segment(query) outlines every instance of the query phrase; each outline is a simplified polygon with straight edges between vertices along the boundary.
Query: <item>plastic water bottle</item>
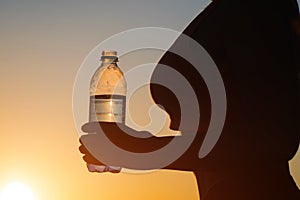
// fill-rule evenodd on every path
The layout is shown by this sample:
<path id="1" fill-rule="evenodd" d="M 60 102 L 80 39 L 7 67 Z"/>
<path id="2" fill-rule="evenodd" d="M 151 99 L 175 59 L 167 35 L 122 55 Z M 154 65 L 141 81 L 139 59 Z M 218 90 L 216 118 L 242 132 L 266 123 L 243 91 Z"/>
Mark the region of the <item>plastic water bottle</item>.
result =
<path id="1" fill-rule="evenodd" d="M 95 73 L 91 81 L 90 92 L 90 113 L 89 120 L 90 122 L 95 121 L 106 122 L 125 123 L 126 90 L 127 88 L 125 79 L 122 72 L 117 64 L 118 60 L 117 53 L 116 51 L 103 51 L 101 59 L 102 63 Z"/>
<path id="2" fill-rule="evenodd" d="M 102 122 L 125 123 L 126 94 L 127 87 L 125 79 L 123 74 L 121 70 L 117 65 L 118 59 L 116 51 L 103 51 L 101 59 L 102 62 L 100 66 L 96 71 L 91 81 L 90 90 L 90 99 L 89 122 Z M 102 166 L 88 164 L 88 170 L 95 172 L 111 172 L 116 173 L 121 171 L 121 167 L 109 166 Z"/>

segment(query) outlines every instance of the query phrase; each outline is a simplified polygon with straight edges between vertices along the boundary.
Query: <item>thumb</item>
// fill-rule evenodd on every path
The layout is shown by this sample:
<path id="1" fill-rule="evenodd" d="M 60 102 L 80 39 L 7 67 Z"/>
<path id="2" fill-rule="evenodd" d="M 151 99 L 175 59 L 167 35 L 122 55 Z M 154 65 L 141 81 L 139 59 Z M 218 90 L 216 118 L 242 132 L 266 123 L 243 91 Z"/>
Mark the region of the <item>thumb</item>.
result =
<path id="1" fill-rule="evenodd" d="M 86 133 L 93 133 L 97 132 L 97 129 L 99 129 L 99 125 L 100 126 L 98 122 L 89 122 L 85 124 L 81 127 L 81 130 Z"/>

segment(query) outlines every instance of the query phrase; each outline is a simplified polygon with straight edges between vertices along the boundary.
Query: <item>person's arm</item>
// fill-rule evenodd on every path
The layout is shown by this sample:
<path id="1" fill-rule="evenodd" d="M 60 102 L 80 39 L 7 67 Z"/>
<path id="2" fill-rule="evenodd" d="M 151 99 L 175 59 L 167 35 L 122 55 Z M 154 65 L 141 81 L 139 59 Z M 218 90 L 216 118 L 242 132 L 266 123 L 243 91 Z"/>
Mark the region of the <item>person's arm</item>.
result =
<path id="1" fill-rule="evenodd" d="M 188 139 L 186 138 L 190 136 L 187 134 L 184 136 L 176 136 L 158 137 L 154 136 L 148 132 L 142 131 L 137 131 L 126 126 L 121 124 L 101 122 L 94 122 L 85 124 L 82 128 L 83 131 L 90 134 L 84 135 L 80 138 L 81 147 L 80 145 L 80 151 L 84 154 L 83 158 L 88 164 L 103 165 L 107 165 L 102 162 L 100 158 L 102 153 L 107 150 L 102 146 L 102 142 L 103 138 L 101 135 L 103 132 L 107 138 L 116 146 L 130 153 L 139 153 L 141 154 L 146 153 L 153 152 L 162 148 L 169 144 L 175 137 L 183 139 Z M 191 170 L 193 169 L 191 161 L 193 160 L 192 156 L 197 156 L 197 152 L 194 152 L 195 148 L 190 148 L 192 149 L 182 153 L 183 155 L 178 159 L 163 167 L 163 169 L 182 170 Z M 118 166 L 127 168 L 136 169 L 137 168 L 126 166 L 124 158 L 117 158 L 118 155 L 110 155 L 114 157 L 112 159 L 114 163 L 109 164 L 113 166 Z M 106 154 L 110 154 L 110 152 L 106 152 Z M 149 162 L 153 162 L 150 159 Z"/>

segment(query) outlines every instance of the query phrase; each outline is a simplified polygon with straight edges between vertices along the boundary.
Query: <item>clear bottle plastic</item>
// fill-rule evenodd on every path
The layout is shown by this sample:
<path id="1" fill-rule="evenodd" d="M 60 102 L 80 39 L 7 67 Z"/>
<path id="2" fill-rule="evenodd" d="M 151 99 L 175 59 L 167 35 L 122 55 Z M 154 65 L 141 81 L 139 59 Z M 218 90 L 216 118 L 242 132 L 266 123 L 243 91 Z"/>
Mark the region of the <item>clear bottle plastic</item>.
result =
<path id="1" fill-rule="evenodd" d="M 90 110 L 89 121 L 111 122 L 120 123 L 125 123 L 126 92 L 127 88 L 125 79 L 122 72 L 117 64 L 118 60 L 117 53 L 116 51 L 103 51 L 101 59 L 102 63 L 95 73 L 91 81 L 90 90 Z"/>
<path id="2" fill-rule="evenodd" d="M 90 99 L 89 122 L 106 122 L 121 123 L 125 124 L 126 93 L 127 89 L 127 85 L 123 74 L 121 70 L 117 65 L 118 59 L 116 51 L 103 51 L 101 59 L 102 63 L 100 67 L 96 71 L 94 75 L 91 80 L 90 91 Z M 111 172 L 116 173 L 121 171 L 121 167 L 109 166 L 101 166 L 89 164 L 88 169 L 93 172 Z"/>

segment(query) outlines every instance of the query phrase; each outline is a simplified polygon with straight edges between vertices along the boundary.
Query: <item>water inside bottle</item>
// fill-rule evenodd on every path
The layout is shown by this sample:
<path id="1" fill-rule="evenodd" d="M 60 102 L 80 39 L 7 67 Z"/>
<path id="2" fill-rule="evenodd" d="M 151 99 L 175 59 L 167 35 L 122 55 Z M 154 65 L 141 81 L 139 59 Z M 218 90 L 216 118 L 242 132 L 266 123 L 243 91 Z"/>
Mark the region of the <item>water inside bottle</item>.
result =
<path id="1" fill-rule="evenodd" d="M 110 95 L 96 95 L 90 96 L 90 121 L 112 122 L 119 123 L 125 123 L 125 114 L 126 100 L 126 96 L 120 95 L 114 95 L 108 94 Z"/>

